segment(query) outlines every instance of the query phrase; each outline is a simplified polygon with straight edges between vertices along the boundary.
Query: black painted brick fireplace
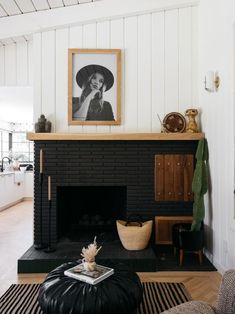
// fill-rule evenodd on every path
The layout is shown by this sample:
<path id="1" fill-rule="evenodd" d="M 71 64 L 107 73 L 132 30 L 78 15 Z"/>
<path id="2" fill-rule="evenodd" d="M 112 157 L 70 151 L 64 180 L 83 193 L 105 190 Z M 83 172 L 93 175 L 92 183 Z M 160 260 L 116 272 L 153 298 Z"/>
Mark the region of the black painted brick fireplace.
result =
<path id="1" fill-rule="evenodd" d="M 198 141 L 153 141 L 146 140 L 142 141 L 120 140 L 103 141 L 99 140 L 63 141 L 64 140 L 52 141 L 47 141 L 35 141 L 34 203 L 34 244 L 40 243 L 40 230 L 42 229 L 42 241 L 45 245 L 48 241 L 49 233 L 48 188 L 47 183 L 48 176 L 51 176 L 51 239 L 53 246 L 57 243 L 59 238 L 57 231 L 58 225 L 57 212 L 59 207 L 57 203 L 61 196 L 59 198 L 56 192 L 63 193 L 62 188 L 89 187 L 123 187 L 126 191 L 126 199 L 121 206 L 127 208 L 120 208 L 120 213 L 114 218 L 124 218 L 132 213 L 139 213 L 144 219 L 148 219 L 158 215 L 192 215 L 192 202 L 156 202 L 154 198 L 154 158 L 155 154 L 195 154 Z M 42 202 L 41 197 L 39 179 L 39 161 L 40 149 L 43 149 L 43 169 Z M 79 197 L 77 201 L 73 199 L 73 206 L 79 206 Z M 42 228 L 40 225 L 40 210 L 42 207 Z M 67 215 L 69 215 L 69 205 Z"/>

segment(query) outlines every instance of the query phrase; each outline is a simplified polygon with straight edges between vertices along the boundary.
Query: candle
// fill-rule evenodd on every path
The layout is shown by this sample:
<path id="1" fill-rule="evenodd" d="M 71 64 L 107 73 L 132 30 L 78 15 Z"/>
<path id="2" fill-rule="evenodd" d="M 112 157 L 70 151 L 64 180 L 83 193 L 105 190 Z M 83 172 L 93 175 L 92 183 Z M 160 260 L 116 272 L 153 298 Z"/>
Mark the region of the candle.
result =
<path id="1" fill-rule="evenodd" d="M 51 176 L 48 176 L 48 199 L 50 202 L 51 198 Z"/>
<path id="2" fill-rule="evenodd" d="M 43 151 L 44 150 L 40 149 L 40 173 L 44 172 L 43 171 Z"/>

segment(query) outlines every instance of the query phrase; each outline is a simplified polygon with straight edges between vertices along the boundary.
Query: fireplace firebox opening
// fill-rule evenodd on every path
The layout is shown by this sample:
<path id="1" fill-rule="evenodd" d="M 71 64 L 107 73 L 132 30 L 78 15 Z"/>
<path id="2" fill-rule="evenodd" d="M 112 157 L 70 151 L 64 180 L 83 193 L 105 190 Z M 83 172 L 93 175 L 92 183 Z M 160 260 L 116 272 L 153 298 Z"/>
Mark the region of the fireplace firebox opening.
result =
<path id="1" fill-rule="evenodd" d="M 57 231 L 58 241 L 71 241 L 73 242 L 91 239 L 95 236 L 101 241 L 113 240 L 117 235 L 116 226 L 116 219 L 126 219 L 127 187 L 125 186 L 57 186 Z"/>

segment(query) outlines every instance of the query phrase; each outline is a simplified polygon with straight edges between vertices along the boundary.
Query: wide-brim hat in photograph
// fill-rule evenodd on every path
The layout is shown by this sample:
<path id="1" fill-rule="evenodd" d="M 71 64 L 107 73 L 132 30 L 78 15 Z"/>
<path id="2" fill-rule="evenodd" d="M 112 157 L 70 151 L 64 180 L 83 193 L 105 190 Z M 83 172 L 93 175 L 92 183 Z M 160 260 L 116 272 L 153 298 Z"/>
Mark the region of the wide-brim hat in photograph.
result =
<path id="1" fill-rule="evenodd" d="M 109 90 L 113 85 L 114 83 L 114 77 L 111 71 L 105 67 L 100 65 L 95 64 L 91 64 L 84 67 L 79 70 L 76 76 L 76 80 L 79 87 L 82 88 L 83 84 L 87 81 L 90 76 L 95 73 L 99 73 L 103 75 L 104 79 L 104 83 L 106 87 L 106 89 L 105 91 Z"/>

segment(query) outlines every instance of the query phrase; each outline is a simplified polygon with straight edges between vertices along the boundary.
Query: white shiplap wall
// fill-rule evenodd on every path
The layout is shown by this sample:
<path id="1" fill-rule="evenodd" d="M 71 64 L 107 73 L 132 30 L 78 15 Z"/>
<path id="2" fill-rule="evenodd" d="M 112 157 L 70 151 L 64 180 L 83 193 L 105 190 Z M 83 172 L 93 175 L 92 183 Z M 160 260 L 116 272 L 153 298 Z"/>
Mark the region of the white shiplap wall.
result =
<path id="1" fill-rule="evenodd" d="M 24 40 L 10 44 L 0 46 L 0 86 L 24 86 L 33 85 L 33 40 L 28 41 Z"/>
<path id="2" fill-rule="evenodd" d="M 173 111 L 184 113 L 186 108 L 197 107 L 198 103 L 197 83 L 197 6 L 188 6 L 188 7 L 141 14 L 95 22 L 38 33 L 34 35 L 34 67 L 35 87 L 34 115 L 35 121 L 42 112 L 53 122 L 53 131 L 58 132 L 129 132 L 133 131 L 146 132 L 160 132 L 160 124 L 157 117 L 157 113 L 163 118 L 166 113 Z M 68 48 L 119 48 L 123 49 L 122 62 L 122 122 L 120 126 L 68 126 L 67 120 L 67 99 L 68 71 L 67 60 Z"/>

